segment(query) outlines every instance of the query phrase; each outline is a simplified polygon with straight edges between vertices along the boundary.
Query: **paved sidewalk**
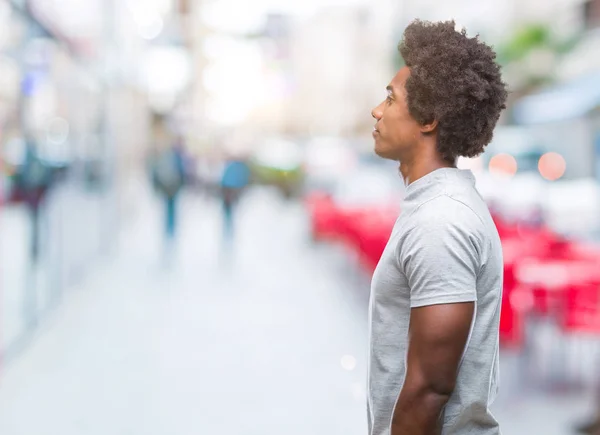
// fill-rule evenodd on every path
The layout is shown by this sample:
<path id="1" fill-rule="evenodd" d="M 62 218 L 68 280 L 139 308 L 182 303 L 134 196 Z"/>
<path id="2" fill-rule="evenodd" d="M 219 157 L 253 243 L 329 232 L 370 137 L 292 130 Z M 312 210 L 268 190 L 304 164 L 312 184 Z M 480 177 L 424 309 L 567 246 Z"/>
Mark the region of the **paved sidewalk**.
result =
<path id="1" fill-rule="evenodd" d="M 195 434 L 200 433 L 263 434 L 284 432 L 291 434 L 365 434 L 363 388 L 365 327 L 364 296 L 348 297 L 353 288 L 341 278 L 338 270 L 305 240 L 297 207 L 278 202 L 268 194 L 259 194 L 251 200 L 232 257 L 228 259 L 219 244 L 220 231 L 216 204 L 189 201 L 182 230 L 185 236 L 170 271 L 160 265 L 160 241 L 154 232 L 160 222 L 149 214 L 141 213 L 124 240 L 120 256 L 102 267 L 75 292 L 44 329 L 28 352 L 8 367 L 0 391 L 0 434 Z M 341 368 L 342 356 L 353 355 L 345 361 L 351 371 Z"/>

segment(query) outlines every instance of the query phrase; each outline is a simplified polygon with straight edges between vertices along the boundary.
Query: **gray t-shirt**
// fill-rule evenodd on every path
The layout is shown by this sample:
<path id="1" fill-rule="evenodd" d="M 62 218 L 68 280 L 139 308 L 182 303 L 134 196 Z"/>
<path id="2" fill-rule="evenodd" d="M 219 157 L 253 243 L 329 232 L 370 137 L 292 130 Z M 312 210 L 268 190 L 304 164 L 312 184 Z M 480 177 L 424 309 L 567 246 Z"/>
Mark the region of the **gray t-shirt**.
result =
<path id="1" fill-rule="evenodd" d="M 389 435 L 392 415 L 405 378 L 410 308 L 446 303 L 475 302 L 475 314 L 468 340 L 461 362 L 455 389 L 445 408 L 442 435 L 496 435 L 500 433 L 498 424 L 488 409 L 496 395 L 498 383 L 499 326 L 503 271 L 502 249 L 497 230 L 486 205 L 476 189 L 474 176 L 470 171 L 451 168 L 443 168 L 426 175 L 408 186 L 400 214 L 388 243 L 373 276 L 369 311 L 370 335 L 368 381 L 368 413 L 369 435 Z"/>

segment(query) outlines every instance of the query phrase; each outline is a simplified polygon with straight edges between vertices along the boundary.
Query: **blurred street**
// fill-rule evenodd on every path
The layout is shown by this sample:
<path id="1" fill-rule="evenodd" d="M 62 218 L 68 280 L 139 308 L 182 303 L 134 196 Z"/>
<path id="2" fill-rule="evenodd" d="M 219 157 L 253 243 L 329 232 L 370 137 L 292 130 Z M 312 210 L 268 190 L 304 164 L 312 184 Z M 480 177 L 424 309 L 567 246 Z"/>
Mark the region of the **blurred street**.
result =
<path id="1" fill-rule="evenodd" d="M 157 203 L 141 188 L 140 203 L 124 228 L 117 254 L 106 260 L 72 291 L 67 301 L 46 320 L 32 345 L 3 369 L 0 393 L 0 433 L 13 435 L 38 434 L 137 434 L 152 435 L 208 433 L 247 434 L 365 434 L 364 382 L 367 323 L 368 281 L 335 246 L 313 245 L 307 234 L 304 213 L 299 204 L 280 199 L 272 190 L 254 189 L 241 205 L 238 238 L 229 252 L 220 241 L 220 210 L 215 200 L 190 196 L 185 198 L 181 239 L 169 267 L 162 262 Z M 507 434 L 543 433 L 549 435 L 568 434 L 574 418 L 589 409 L 591 401 L 579 394 L 549 397 L 542 394 L 519 394 L 514 364 L 506 354 L 502 374 L 503 392 L 494 408 Z"/>
<path id="2" fill-rule="evenodd" d="M 359 291 L 350 274 L 342 270 L 342 256 L 339 271 L 324 263 L 321 251 L 312 249 L 302 227 L 302 213 L 297 206 L 276 201 L 267 191 L 256 191 L 243 204 L 245 216 L 231 256 L 220 247 L 219 210 L 215 203 L 190 198 L 182 228 L 184 235 L 172 270 L 160 264 L 157 214 L 149 201 L 123 235 L 121 253 L 94 273 L 51 318 L 32 347 L 5 370 L 0 391 L 0 433 L 12 435 L 38 433 L 85 434 L 128 433 L 143 434 L 179 434 L 218 431 L 230 426 L 232 433 L 364 433 L 364 391 L 367 283 Z"/>

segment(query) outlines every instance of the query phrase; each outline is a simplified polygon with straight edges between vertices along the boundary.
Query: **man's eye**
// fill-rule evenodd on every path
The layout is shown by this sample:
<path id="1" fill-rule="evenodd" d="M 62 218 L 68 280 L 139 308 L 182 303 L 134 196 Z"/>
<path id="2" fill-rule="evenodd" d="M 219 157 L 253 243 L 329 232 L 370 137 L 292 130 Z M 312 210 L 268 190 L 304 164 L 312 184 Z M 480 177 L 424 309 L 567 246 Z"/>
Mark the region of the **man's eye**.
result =
<path id="1" fill-rule="evenodd" d="M 389 96 L 387 97 L 386 98 L 386 102 L 389 104 L 391 104 L 392 100 L 393 101 L 391 97 Z"/>

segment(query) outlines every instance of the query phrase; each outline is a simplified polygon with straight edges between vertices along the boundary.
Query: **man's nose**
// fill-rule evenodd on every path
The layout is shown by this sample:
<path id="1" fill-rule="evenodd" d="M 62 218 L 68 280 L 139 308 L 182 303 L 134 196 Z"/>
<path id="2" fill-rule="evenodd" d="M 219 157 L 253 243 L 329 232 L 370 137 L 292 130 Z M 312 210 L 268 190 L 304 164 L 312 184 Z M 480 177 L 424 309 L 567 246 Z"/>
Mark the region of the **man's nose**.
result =
<path id="1" fill-rule="evenodd" d="M 382 116 L 382 114 L 379 108 L 379 106 L 378 106 L 372 110 L 371 113 L 372 117 L 377 120 L 379 120 Z"/>

